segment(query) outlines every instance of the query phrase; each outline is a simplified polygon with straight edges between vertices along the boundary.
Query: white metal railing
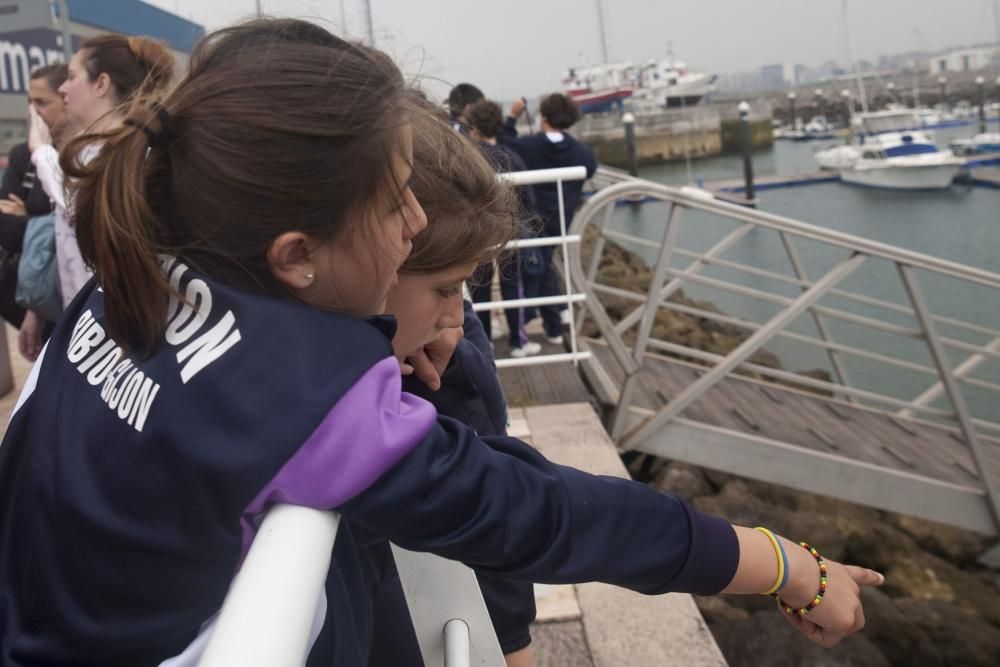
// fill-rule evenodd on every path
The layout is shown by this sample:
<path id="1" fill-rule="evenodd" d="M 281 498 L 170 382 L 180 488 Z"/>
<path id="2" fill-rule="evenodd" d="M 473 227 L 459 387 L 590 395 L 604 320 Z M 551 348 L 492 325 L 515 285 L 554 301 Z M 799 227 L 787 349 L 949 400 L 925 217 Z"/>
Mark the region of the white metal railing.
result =
<path id="1" fill-rule="evenodd" d="M 563 181 L 581 181 L 586 179 L 586 167 L 580 166 L 499 174 L 499 178 L 518 186 L 555 183 L 557 188 L 560 222 L 560 235 L 511 241 L 507 246 L 508 250 L 515 251 L 524 248 L 559 246 L 562 250 L 563 272 L 565 291 L 563 295 L 476 303 L 472 306 L 476 312 L 565 304 L 569 310 L 569 331 L 570 353 L 543 354 L 521 358 L 498 358 L 495 365 L 499 368 L 517 366 L 524 366 L 563 362 L 577 363 L 590 357 L 590 352 L 579 350 L 573 306 L 585 300 L 586 295 L 573 291 L 569 265 L 569 246 L 580 244 L 581 236 L 567 233 L 566 214 L 563 193 Z"/>
<path id="2" fill-rule="evenodd" d="M 994 408 L 975 414 L 970 398 L 992 406 L 1000 405 L 1000 381 L 976 371 L 1000 369 L 1000 328 L 995 323 L 932 312 L 915 272 L 961 281 L 1000 301 L 1000 278 L 998 274 L 772 214 L 727 203 L 603 169 L 598 172 L 605 187 L 593 195 L 574 220 L 571 233 L 580 236 L 589 225 L 598 233 L 588 262 L 584 262 L 578 245 L 571 250 L 574 285 L 588 296 L 586 307 L 626 377 L 615 392 L 617 404 L 610 429 L 625 450 L 637 447 L 669 423 L 686 422 L 681 413 L 725 377 L 747 370 L 768 380 L 791 382 L 827 393 L 831 400 L 856 404 L 904 425 L 907 420 L 944 427 L 968 447 L 995 525 L 994 532 L 1000 531 L 1000 480 L 991 467 L 985 448 L 1000 442 L 1000 420 Z M 706 371 L 657 411 L 638 419 L 634 401 L 639 369 L 648 351 L 699 362 Z M 744 329 L 746 336 L 729 355 L 715 354 L 674 342 L 652 339 L 650 332 L 657 313 L 662 309 Z M 650 283 L 645 294 L 601 283 L 598 273 L 599 260 L 609 242 L 655 252 Z M 809 346 L 826 357 L 834 379 L 818 379 L 753 363 L 751 356 L 768 342 L 780 338 Z M 763 323 L 670 299 L 681 289 L 699 286 L 773 307 L 776 313 Z M 661 238 L 651 239 L 611 227 L 619 202 L 655 200 L 667 206 Z M 759 229 L 776 233 L 792 271 L 791 275 L 723 256 Z M 906 298 L 902 304 L 846 287 L 841 282 L 862 264 L 882 263 L 892 268 Z M 864 386 L 850 377 L 845 362 L 853 359 L 886 372 L 899 369 L 928 379 L 908 396 Z M 735 225 L 706 250 L 680 247 L 681 214 L 694 210 Z M 795 241 L 808 240 L 834 250 L 837 259 L 822 277 L 810 276 Z M 876 349 L 834 338 L 830 326 L 835 321 L 899 342 Z M 599 294 L 636 304 L 613 323 L 601 304 Z M 802 314 L 813 321 L 815 334 L 791 330 L 792 325 Z M 923 354 L 915 357 L 903 341 L 923 343 Z M 635 341 L 627 346 L 623 337 L 627 332 L 634 333 Z M 746 277 L 765 279 L 753 286 L 746 284 Z M 872 316 L 874 312 L 892 314 L 892 319 Z M 710 267 L 728 271 L 705 275 Z M 855 303 L 868 310 L 855 313 Z M 786 286 L 782 294 L 772 285 Z M 835 296 L 836 303 L 819 300 Z M 758 249 L 765 237 L 756 237 Z"/>
<path id="3" fill-rule="evenodd" d="M 262 667 L 303 665 L 322 626 L 325 607 L 323 593 L 340 519 L 338 513 L 278 503 L 267 511 L 243 563 L 231 585 L 220 613 L 206 630 L 207 642 L 198 667 Z M 432 555 L 410 552 L 391 546 L 425 665 L 503 667 L 504 661 L 473 571 L 464 565 Z"/>

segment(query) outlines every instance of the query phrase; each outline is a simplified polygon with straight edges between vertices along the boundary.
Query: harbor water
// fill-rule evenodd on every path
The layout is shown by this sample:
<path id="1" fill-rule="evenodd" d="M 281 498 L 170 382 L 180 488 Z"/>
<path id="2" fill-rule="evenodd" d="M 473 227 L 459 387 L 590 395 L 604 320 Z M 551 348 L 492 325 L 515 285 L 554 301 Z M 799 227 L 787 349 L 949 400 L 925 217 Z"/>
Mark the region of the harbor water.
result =
<path id="1" fill-rule="evenodd" d="M 955 185 L 947 191 L 902 192 L 870 189 L 834 182 L 757 191 L 760 210 L 1000 274 L 1000 189 Z M 933 313 L 1000 330 L 1000 292 L 964 281 L 918 270 L 917 278 Z M 910 400 L 936 381 L 931 375 L 874 362 L 852 355 L 841 355 L 851 385 Z M 925 342 L 891 336 L 857 324 L 825 318 L 833 341 L 933 367 Z M 739 155 L 642 168 L 639 177 L 670 185 L 738 179 L 743 175 Z M 721 258 L 794 278 L 794 273 L 777 232 L 758 228 L 725 253 Z M 870 259 L 837 287 L 909 307 L 909 302 L 895 266 L 889 261 Z M 819 171 L 811 152 L 832 142 L 778 142 L 770 149 L 753 154 L 756 175 L 793 175 Z M 688 297 L 710 301 L 728 315 L 763 324 L 780 310 L 774 303 L 688 282 L 683 289 Z M 704 253 L 739 223 L 698 211 L 684 211 L 677 248 Z M 612 224 L 617 230 L 656 241 L 661 240 L 668 207 L 663 203 L 619 207 Z M 820 368 L 832 372 L 828 356 L 820 348 L 778 336 L 765 347 L 778 356 L 786 369 L 800 371 Z M 702 270 L 703 275 L 789 298 L 801 293 L 797 286 L 725 267 L 712 266 Z M 850 252 L 812 241 L 796 240 L 808 277 L 816 280 Z M 916 329 L 913 317 L 829 295 L 818 304 Z M 940 335 L 983 346 L 990 337 L 942 325 Z M 972 387 L 966 395 L 976 416 L 995 416 L 1000 406 L 986 404 Z M 1000 360 L 992 359 L 973 372 L 972 377 L 1000 383 Z M 938 129 L 935 140 L 943 147 L 953 138 L 972 136 L 975 127 Z M 789 330 L 818 338 L 818 332 L 810 315 L 804 315 Z M 670 266 L 681 270 L 694 259 L 674 254 Z M 969 354 L 950 349 L 950 361 L 954 367 Z M 628 248 L 653 262 L 656 253 L 648 248 Z M 939 400 L 934 407 L 949 408 L 945 401 Z"/>

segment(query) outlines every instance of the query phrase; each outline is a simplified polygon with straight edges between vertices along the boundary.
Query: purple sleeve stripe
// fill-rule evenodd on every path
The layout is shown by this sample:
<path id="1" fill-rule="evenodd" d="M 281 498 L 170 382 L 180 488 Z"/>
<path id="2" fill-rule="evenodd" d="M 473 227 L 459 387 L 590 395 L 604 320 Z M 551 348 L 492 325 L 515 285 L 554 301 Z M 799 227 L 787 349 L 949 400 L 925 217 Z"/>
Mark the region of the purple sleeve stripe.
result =
<path id="1" fill-rule="evenodd" d="M 727 586 L 735 575 L 740 555 L 739 543 L 732 525 L 720 517 L 699 512 L 683 501 L 682 503 L 690 523 L 691 543 L 689 553 L 684 565 L 669 585 L 669 590 L 704 595 L 715 595 Z"/>
<path id="2" fill-rule="evenodd" d="M 399 365 L 395 358 L 388 357 L 369 369 L 333 407 L 320 425 L 246 508 L 241 519 L 243 556 L 252 543 L 261 514 L 271 505 L 279 502 L 328 510 L 337 507 L 364 490 L 415 447 L 427 434 L 436 420 L 436 411 L 430 403 L 402 391 Z"/>

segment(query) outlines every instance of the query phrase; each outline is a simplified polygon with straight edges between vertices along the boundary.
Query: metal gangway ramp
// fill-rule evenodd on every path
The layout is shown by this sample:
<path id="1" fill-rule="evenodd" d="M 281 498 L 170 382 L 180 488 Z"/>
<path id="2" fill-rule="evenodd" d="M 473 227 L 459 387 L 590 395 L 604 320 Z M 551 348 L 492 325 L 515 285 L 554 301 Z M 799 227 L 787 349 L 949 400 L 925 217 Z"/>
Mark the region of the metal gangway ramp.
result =
<path id="1" fill-rule="evenodd" d="M 593 356 L 583 363 L 584 374 L 610 411 L 609 429 L 620 450 L 641 452 L 936 521 L 990 535 L 1000 534 L 1000 275 L 784 217 L 719 201 L 703 191 L 673 188 L 602 169 L 596 180 L 599 189 L 575 217 L 570 233 L 588 240 L 569 249 L 573 286 L 586 294 L 585 308 L 598 333 L 580 342 Z M 668 311 L 692 316 L 708 327 L 716 325 L 742 330 L 742 341 L 725 355 L 651 336 L 658 313 Z M 605 281 L 599 268 L 613 244 L 646 257 L 649 286 L 641 292 Z M 769 344 L 783 346 L 827 369 L 829 378 L 808 376 L 759 363 L 755 356 Z M 723 301 L 726 311 L 678 297 L 681 289 Z M 1000 548 L 994 546 L 983 561 L 1000 564 Z M 975 304 L 970 313 L 956 312 L 960 303 Z M 733 312 L 744 304 L 755 317 Z M 608 316 L 610 303 L 616 304 L 618 318 Z M 775 270 L 777 252 L 787 269 Z"/>

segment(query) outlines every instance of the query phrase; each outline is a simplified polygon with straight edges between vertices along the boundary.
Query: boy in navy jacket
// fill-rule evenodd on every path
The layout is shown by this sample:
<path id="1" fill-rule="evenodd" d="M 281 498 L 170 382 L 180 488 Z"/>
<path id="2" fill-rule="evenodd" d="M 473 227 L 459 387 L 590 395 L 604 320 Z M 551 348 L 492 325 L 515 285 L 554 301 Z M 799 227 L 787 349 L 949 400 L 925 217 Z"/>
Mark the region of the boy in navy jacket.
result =
<path id="1" fill-rule="evenodd" d="M 568 131 L 580 118 L 579 108 L 571 98 L 562 94 L 552 94 L 545 98 L 540 106 L 542 132 L 525 137 L 517 137 L 516 120 L 524 110 L 524 102 L 518 99 L 512 107 L 510 115 L 503 126 L 502 143 L 516 152 L 531 170 L 578 166 L 585 166 L 588 179 L 596 172 L 597 164 L 591 149 L 571 136 Z M 557 236 L 561 233 L 559 213 L 558 191 L 555 183 L 535 185 L 535 207 L 542 221 L 541 236 Z M 540 272 L 526 282 L 527 297 L 554 296 L 562 293 L 552 262 L 555 246 L 540 247 L 541 261 Z M 561 306 L 548 305 L 539 308 L 543 321 L 545 333 L 550 342 L 561 343 Z M 570 226 L 574 213 L 580 203 L 583 181 L 567 181 L 562 183 L 566 230 Z"/>

